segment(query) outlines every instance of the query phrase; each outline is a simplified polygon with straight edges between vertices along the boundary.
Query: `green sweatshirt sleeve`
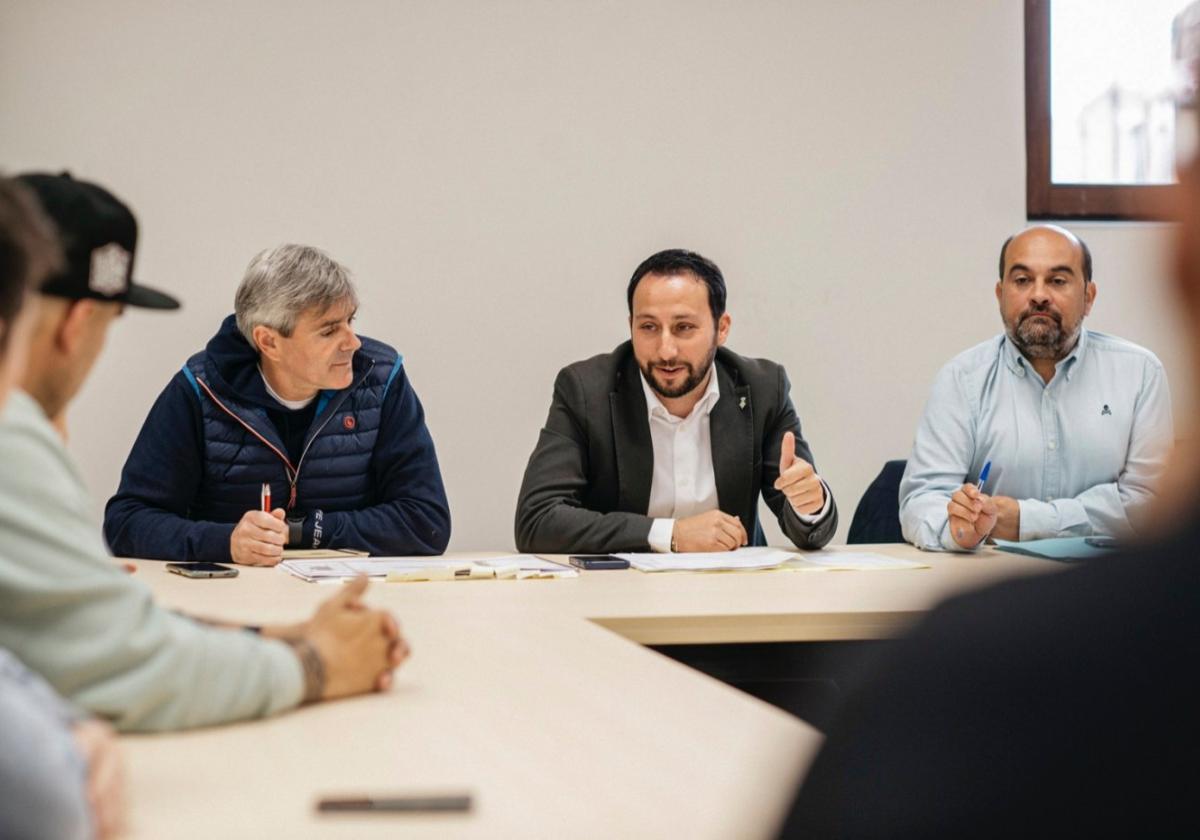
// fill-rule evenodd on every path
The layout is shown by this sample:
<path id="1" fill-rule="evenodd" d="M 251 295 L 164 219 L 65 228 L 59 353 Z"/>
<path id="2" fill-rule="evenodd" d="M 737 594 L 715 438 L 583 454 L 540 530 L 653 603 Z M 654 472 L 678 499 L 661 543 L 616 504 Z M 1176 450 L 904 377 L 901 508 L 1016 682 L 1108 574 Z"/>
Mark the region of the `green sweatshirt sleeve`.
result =
<path id="1" fill-rule="evenodd" d="M 122 731 L 172 730 L 265 716 L 298 705 L 303 695 L 303 673 L 298 659 L 287 645 L 243 631 L 209 627 L 159 607 L 143 583 L 115 567 L 104 546 L 80 477 L 52 427 L 30 397 L 16 392 L 0 420 L 0 624 L 0 646 L 8 647 L 29 667 L 41 673 L 61 694 L 94 714 L 110 719 Z"/>

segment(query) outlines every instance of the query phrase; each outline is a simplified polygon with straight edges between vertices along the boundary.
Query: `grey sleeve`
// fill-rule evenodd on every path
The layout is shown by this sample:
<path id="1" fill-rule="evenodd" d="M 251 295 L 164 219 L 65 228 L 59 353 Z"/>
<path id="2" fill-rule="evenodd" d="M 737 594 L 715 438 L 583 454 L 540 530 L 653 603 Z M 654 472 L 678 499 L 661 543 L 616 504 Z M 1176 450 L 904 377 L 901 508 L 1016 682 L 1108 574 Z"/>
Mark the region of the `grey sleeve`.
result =
<path id="1" fill-rule="evenodd" d="M 246 632 L 205 626 L 159 607 L 142 581 L 117 569 L 103 546 L 85 494 L 59 443 L 30 423 L 6 428 L 0 425 L 0 532 L 5 536 L 0 552 L 0 642 L 77 706 L 111 721 L 122 731 L 172 730 L 260 717 L 297 705 L 303 696 L 303 672 L 298 659 L 287 645 Z"/>
<path id="2" fill-rule="evenodd" d="M 41 838 L 86 838 L 92 836 L 91 817 L 86 794 L 87 766 L 75 743 L 70 729 L 78 714 L 56 694 L 44 680 L 24 667 L 7 651 L 0 649 L 0 809 L 0 837 L 33 840 Z"/>
<path id="3" fill-rule="evenodd" d="M 964 551 L 949 534 L 947 506 L 952 496 L 967 479 L 975 451 L 975 420 L 966 396 L 956 378 L 953 362 L 944 366 L 937 374 L 918 426 L 899 489 L 899 512 L 902 531 L 906 540 L 919 548 L 932 551 Z"/>
<path id="4" fill-rule="evenodd" d="M 526 468 L 519 495 L 515 519 L 515 540 L 518 551 L 537 553 L 605 553 L 617 551 L 648 551 L 652 520 L 645 515 L 618 511 L 603 513 L 584 507 L 584 495 L 588 486 L 588 437 L 583 425 L 586 409 L 582 387 L 569 369 L 564 369 L 557 377 L 548 418 Z"/>
<path id="5" fill-rule="evenodd" d="M 22 587 L 8 590 L 0 580 L 0 597 L 20 598 L 24 605 L 12 614 L 0 615 L 0 644 L 8 645 L 73 703 L 127 731 L 175 730 L 267 716 L 300 703 L 303 692 L 303 674 L 298 659 L 285 644 L 241 631 L 206 626 L 159 607 L 141 583 L 97 558 L 90 569 L 79 563 L 70 572 L 59 567 L 26 568 Z"/>

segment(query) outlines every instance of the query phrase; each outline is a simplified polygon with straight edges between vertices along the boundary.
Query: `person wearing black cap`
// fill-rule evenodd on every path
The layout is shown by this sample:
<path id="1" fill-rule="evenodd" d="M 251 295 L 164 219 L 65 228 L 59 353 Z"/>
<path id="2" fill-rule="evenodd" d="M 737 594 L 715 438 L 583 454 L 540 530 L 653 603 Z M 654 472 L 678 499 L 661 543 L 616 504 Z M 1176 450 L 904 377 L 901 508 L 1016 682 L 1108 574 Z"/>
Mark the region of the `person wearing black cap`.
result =
<path id="1" fill-rule="evenodd" d="M 98 186 L 64 176 L 20 177 L 36 195 L 57 227 L 67 266 L 44 284 L 31 352 L 34 374 L 25 378 L 32 394 L 13 392 L 0 419 L 0 632 L 0 648 L 7 648 L 75 705 L 114 722 L 119 730 L 171 730 L 264 716 L 311 701 L 389 688 L 394 670 L 409 652 L 390 613 L 366 608 L 361 599 L 367 583 L 362 578 L 322 604 L 306 623 L 256 629 L 211 626 L 158 607 L 145 587 L 113 564 L 92 518 L 92 503 L 62 440 L 49 421 L 52 411 L 60 416 L 98 354 L 108 325 L 124 305 L 178 306 L 174 299 L 131 284 L 137 230 L 132 215 L 115 197 Z"/>
<path id="2" fill-rule="evenodd" d="M 134 283 L 132 278 L 138 231 L 132 212 L 103 187 L 74 179 L 69 175 L 36 174 L 19 175 L 18 180 L 34 191 L 49 215 L 56 220 L 71 218 L 70 230 L 64 229 L 62 240 L 67 268 L 41 285 L 43 299 L 33 341 L 34 350 L 21 387 L 35 399 L 53 423 L 65 434 L 64 410 L 82 385 L 101 350 L 109 323 L 128 306 L 167 310 L 179 309 L 179 300 L 163 292 Z"/>
<path id="3" fill-rule="evenodd" d="M 0 646 L 0 761 L 0 837 L 43 838 L 115 837 L 122 827 L 125 801 L 124 762 L 114 732 L 109 724 L 88 717 L 62 698 L 39 676 L 31 671 L 9 651 Z M 37 305 L 33 292 L 46 276 L 62 267 L 62 258 L 53 228 L 25 187 L 0 176 L 0 409 L 4 406 L 27 357 L 28 332 Z"/>

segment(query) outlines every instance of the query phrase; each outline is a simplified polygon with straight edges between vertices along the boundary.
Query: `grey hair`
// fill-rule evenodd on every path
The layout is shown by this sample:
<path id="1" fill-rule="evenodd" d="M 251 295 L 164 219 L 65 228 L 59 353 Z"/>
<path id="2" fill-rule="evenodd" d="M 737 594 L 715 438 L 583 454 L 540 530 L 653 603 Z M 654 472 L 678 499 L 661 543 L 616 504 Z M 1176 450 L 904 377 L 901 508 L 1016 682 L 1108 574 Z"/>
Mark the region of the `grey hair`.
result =
<path id="1" fill-rule="evenodd" d="M 275 329 L 285 336 L 291 335 L 302 312 L 313 307 L 323 310 L 347 300 L 356 308 L 359 301 L 349 271 L 321 250 L 308 245 L 286 244 L 261 251 L 251 260 L 235 295 L 235 313 L 238 329 L 257 351 L 252 332 L 257 325 L 264 325 Z"/>

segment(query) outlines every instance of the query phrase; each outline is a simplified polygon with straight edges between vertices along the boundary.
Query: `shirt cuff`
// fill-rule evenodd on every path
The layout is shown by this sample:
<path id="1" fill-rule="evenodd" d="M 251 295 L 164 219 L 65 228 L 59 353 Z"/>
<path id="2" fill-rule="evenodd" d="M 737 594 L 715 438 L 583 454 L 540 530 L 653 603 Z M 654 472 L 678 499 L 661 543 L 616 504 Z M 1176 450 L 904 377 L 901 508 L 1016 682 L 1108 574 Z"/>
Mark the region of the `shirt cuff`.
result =
<path id="1" fill-rule="evenodd" d="M 967 553 L 974 553 L 984 544 L 985 540 L 981 540 L 972 548 L 966 548 L 956 542 L 950 532 L 949 516 L 944 522 L 938 536 L 938 540 L 942 549 L 950 552 Z"/>
<path id="2" fill-rule="evenodd" d="M 830 511 L 832 500 L 832 495 L 828 486 L 822 478 L 821 480 L 823 490 L 824 502 L 823 507 L 815 514 L 801 514 L 793 505 L 792 509 L 797 518 L 804 524 L 809 525 L 815 524 L 823 519 Z"/>
<path id="3" fill-rule="evenodd" d="M 655 518 L 653 522 L 647 539 L 652 551 L 660 553 L 670 553 L 675 519 L 667 518 Z"/>

